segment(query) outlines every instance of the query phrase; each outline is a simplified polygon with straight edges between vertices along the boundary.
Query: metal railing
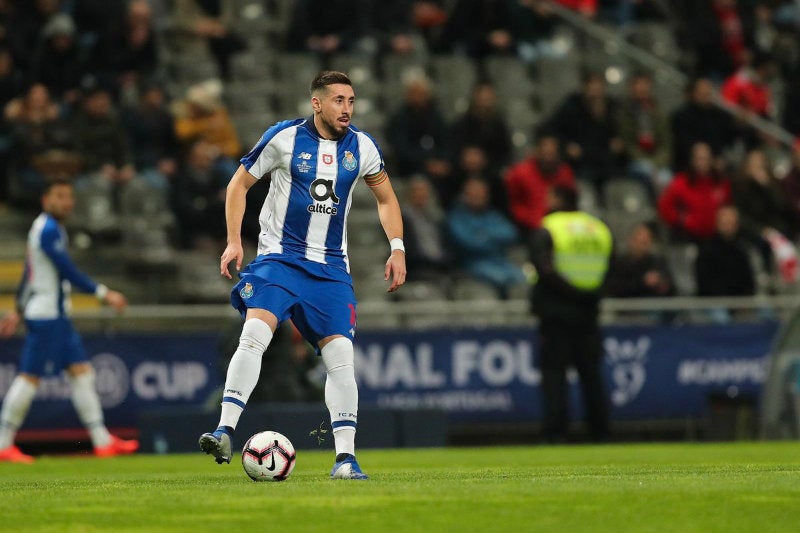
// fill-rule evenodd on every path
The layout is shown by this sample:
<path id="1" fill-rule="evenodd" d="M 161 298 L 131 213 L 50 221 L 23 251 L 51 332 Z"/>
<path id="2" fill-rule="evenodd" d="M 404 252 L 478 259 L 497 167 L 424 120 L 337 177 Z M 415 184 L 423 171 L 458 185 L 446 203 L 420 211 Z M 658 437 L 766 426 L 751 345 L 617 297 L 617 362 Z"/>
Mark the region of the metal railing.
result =
<path id="1" fill-rule="evenodd" d="M 472 300 L 364 301 L 358 306 L 360 328 L 404 328 L 410 331 L 438 327 L 533 326 L 537 320 L 530 314 L 528 299 L 521 298 L 506 300 Z M 800 306 L 800 295 L 777 295 L 771 296 L 698 298 L 694 297 L 637 298 L 625 299 L 608 298 L 601 301 L 601 320 L 604 324 L 646 322 L 656 313 L 684 313 L 688 317 L 685 321 L 702 320 L 705 312 L 720 309 L 743 313 L 743 321 L 766 315 L 781 320 Z M 128 308 L 124 314 L 119 316 L 107 308 L 80 311 L 73 315 L 81 330 L 138 331 L 148 330 L 179 331 L 207 331 L 220 329 L 240 319 L 238 313 L 226 304 L 213 305 L 135 305 Z"/>

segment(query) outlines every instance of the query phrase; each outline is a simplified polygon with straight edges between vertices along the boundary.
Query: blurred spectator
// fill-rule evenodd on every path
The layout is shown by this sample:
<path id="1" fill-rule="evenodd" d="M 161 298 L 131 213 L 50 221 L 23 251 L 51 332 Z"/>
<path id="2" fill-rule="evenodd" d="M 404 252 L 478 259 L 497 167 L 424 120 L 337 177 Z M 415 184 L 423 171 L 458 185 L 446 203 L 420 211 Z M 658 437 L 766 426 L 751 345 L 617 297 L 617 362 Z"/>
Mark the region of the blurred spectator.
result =
<path id="1" fill-rule="evenodd" d="M 556 2 L 583 15 L 588 18 L 593 18 L 596 16 L 598 8 L 598 0 L 556 0 Z"/>
<path id="2" fill-rule="evenodd" d="M 8 102 L 24 92 L 24 77 L 21 71 L 15 68 L 14 60 L 7 46 L 0 44 L 0 110 L 4 110 Z M 12 127 L 5 121 L 0 121 L 0 203 L 8 199 L 9 189 L 9 180 L 8 171 L 11 158 L 11 151 L 13 139 Z"/>
<path id="3" fill-rule="evenodd" d="M 43 30 L 50 19 L 56 15 L 61 9 L 61 0 L 28 0 L 24 1 L 9 2 L 10 5 L 4 6 L 4 13 L 7 17 L 5 21 L 5 37 L 8 41 L 16 63 L 27 72 L 31 67 L 32 51 L 36 50 L 43 36 Z"/>
<path id="4" fill-rule="evenodd" d="M 158 66 L 158 55 L 154 32 L 151 8 L 147 0 L 132 0 L 128 3 L 125 17 L 116 24 L 106 26 L 95 47 L 95 59 L 93 63 L 97 66 L 100 75 L 114 82 L 120 92 L 125 93 L 135 90 L 137 83 L 153 75 Z"/>
<path id="5" fill-rule="evenodd" d="M 480 179 L 471 178 L 465 182 L 460 200 L 447 216 L 447 224 L 458 266 L 466 273 L 495 287 L 500 298 L 507 298 L 510 287 L 526 282 L 525 278 L 520 268 L 509 259 L 507 254 L 511 246 L 518 241 L 518 234 L 513 224 L 500 212 L 491 208 L 488 185 Z"/>
<path id="6" fill-rule="evenodd" d="M 14 198 L 16 204 L 36 208 L 39 204 L 39 197 L 43 191 L 46 178 L 55 177 L 54 173 L 63 178 L 73 177 L 80 167 L 80 159 L 74 149 L 73 133 L 60 115 L 58 105 L 52 100 L 46 87 L 41 84 L 33 84 L 23 95 L 11 100 L 4 108 L 4 118 L 11 134 L 10 178 L 15 184 Z"/>
<path id="7" fill-rule="evenodd" d="M 452 191 L 460 191 L 468 179 L 475 178 L 485 181 L 489 189 L 490 203 L 492 207 L 504 213 L 507 211 L 507 197 L 504 184 L 499 173 L 490 165 L 490 161 L 484 149 L 476 145 L 465 145 L 457 154 L 458 158 L 453 168 L 452 174 L 448 180 L 441 182 L 444 186 L 440 186 L 437 191 L 440 203 L 448 210 L 453 204 L 455 199 Z"/>
<path id="8" fill-rule="evenodd" d="M 782 126 L 796 136 L 800 136 L 800 62 L 795 67 L 791 69 L 785 79 Z M 800 4 L 797 9 L 800 13 Z"/>
<path id="9" fill-rule="evenodd" d="M 775 73 L 775 62 L 770 56 L 763 54 L 757 54 L 750 63 L 743 66 L 725 80 L 721 88 L 721 95 L 726 101 L 739 107 L 743 118 L 753 114 L 768 119 L 774 115 L 774 105 L 769 84 Z M 758 132 L 743 122 L 739 127 L 742 137 L 750 148 L 760 143 Z"/>
<path id="10" fill-rule="evenodd" d="M 67 10 L 72 14 L 80 34 L 81 48 L 92 49 L 96 47 L 100 37 L 110 29 L 119 30 L 124 24 L 128 0 L 69 0 L 66 4 Z"/>
<path id="11" fill-rule="evenodd" d="M 375 49 L 381 56 L 388 53 L 406 55 L 418 52 L 425 52 L 425 43 L 414 24 L 413 9 L 414 2 L 410 0 L 395 0 L 388 3 L 366 2 L 366 7 L 369 11 L 369 21 L 366 30 L 375 41 Z"/>
<path id="12" fill-rule="evenodd" d="M 672 231 L 673 238 L 701 241 L 710 238 L 715 231 L 717 209 L 731 201 L 731 189 L 729 180 L 713 167 L 713 160 L 710 147 L 706 143 L 698 142 L 692 148 L 692 160 L 688 170 L 677 173 L 671 182 L 660 195 L 658 202 L 658 210 L 662 219 Z"/>
<path id="13" fill-rule="evenodd" d="M 200 139 L 207 141 L 217 147 L 221 153 L 227 157 L 238 160 L 241 155 L 241 145 L 234 125 L 228 111 L 221 98 L 222 88 L 221 84 L 214 79 L 191 86 L 187 91 L 185 99 L 173 103 L 173 111 L 176 117 L 175 124 L 177 138 L 180 143 L 187 145 L 195 140 Z M 231 172 L 235 171 L 235 166 Z"/>
<path id="14" fill-rule="evenodd" d="M 399 176 L 408 176 L 421 172 L 431 179 L 436 189 L 440 188 L 442 182 L 450 175 L 451 167 L 448 158 L 446 122 L 435 105 L 429 79 L 417 75 L 406 80 L 405 87 L 404 101 L 387 123 L 386 135 L 393 147 L 397 161 L 397 168 Z"/>
<path id="15" fill-rule="evenodd" d="M 25 89 L 25 81 L 22 71 L 16 67 L 13 56 L 7 46 L 0 45 L 0 109 L 4 109 L 8 102 L 23 93 Z"/>
<path id="16" fill-rule="evenodd" d="M 747 242 L 740 237 L 738 210 L 734 206 L 728 205 L 720 208 L 716 215 L 716 228 L 713 237 L 700 245 L 695 265 L 698 296 L 748 296 L 755 294 L 755 278 L 752 266 Z M 719 322 L 727 322 L 729 318 L 727 311 L 720 309 L 713 312 L 712 317 Z"/>
<path id="17" fill-rule="evenodd" d="M 35 82 L 43 83 L 47 87 L 54 98 L 63 100 L 70 104 L 76 103 L 80 95 L 79 91 L 83 76 L 87 73 L 87 66 L 77 45 L 75 24 L 70 16 L 65 14 L 57 14 L 50 18 L 43 30 L 41 40 L 35 49 L 31 63 L 30 78 Z"/>
<path id="18" fill-rule="evenodd" d="M 781 181 L 782 185 L 782 189 L 787 207 L 787 224 L 788 236 L 796 240 L 800 234 L 800 138 L 794 144 L 792 152 L 792 166 Z"/>
<path id="19" fill-rule="evenodd" d="M 599 12 L 601 18 L 624 28 L 633 21 L 658 20 L 664 17 L 664 4 L 657 0 L 599 0 Z"/>
<path id="20" fill-rule="evenodd" d="M 509 209 L 512 219 L 524 232 L 529 233 L 541 227 L 541 221 L 547 212 L 547 201 L 549 189 L 554 186 L 575 187 L 575 179 L 571 167 L 560 160 L 558 139 L 553 135 L 544 134 L 539 136 L 532 154 L 527 158 L 510 167 L 506 172 L 505 179 Z"/>
<path id="21" fill-rule="evenodd" d="M 171 15 L 173 26 L 176 33 L 172 41 L 185 51 L 200 48 L 207 48 L 214 58 L 217 64 L 219 75 L 224 79 L 228 79 L 230 71 L 230 59 L 232 55 L 246 49 L 246 43 L 233 31 L 237 2 L 218 0 L 174 0 Z"/>
<path id="22" fill-rule="evenodd" d="M 678 6 L 673 8 L 679 13 L 686 26 L 684 36 L 690 49 L 695 53 L 695 74 L 721 79 L 734 71 L 745 62 L 747 54 L 746 40 L 744 25 L 739 13 L 736 0 L 685 0 Z"/>
<path id="23" fill-rule="evenodd" d="M 736 135 L 732 117 L 714 105 L 714 86 L 708 78 L 696 78 L 690 82 L 687 88 L 687 102 L 672 115 L 673 155 L 673 168 L 677 171 L 686 169 L 689 164 L 691 148 L 700 141 L 707 144 L 715 155 L 719 155 L 736 140 Z"/>
<path id="24" fill-rule="evenodd" d="M 647 223 L 641 223 L 634 229 L 629 238 L 625 252 L 616 254 L 612 260 L 606 287 L 609 296 L 621 298 L 655 297 L 672 296 L 676 293 L 675 286 L 671 272 L 665 259 L 657 250 L 655 244 L 655 234 L 652 226 Z"/>
<path id="25" fill-rule="evenodd" d="M 554 13 L 552 8 L 547 0 L 507 0 L 510 20 L 510 28 L 517 47 L 517 54 L 524 62 L 533 63 L 540 58 L 559 57 L 565 53 L 554 46 L 552 41 L 559 19 Z"/>
<path id="26" fill-rule="evenodd" d="M 451 128 L 451 134 L 454 150 L 458 153 L 467 145 L 478 146 L 483 150 L 493 171 L 497 172 L 508 163 L 511 155 L 512 147 L 509 129 L 505 118 L 497 107 L 497 96 L 494 86 L 486 81 L 476 85 L 473 89 L 469 107 L 466 113 L 455 121 Z"/>
<path id="27" fill-rule="evenodd" d="M 625 146 L 618 129 L 616 104 L 606 93 L 606 83 L 604 78 L 599 72 L 591 72 L 584 75 L 580 92 L 572 94 L 563 101 L 550 120 L 549 127 L 559 138 L 567 161 L 574 170 L 577 178 L 593 185 L 599 192 L 606 181 L 615 176 L 623 174 L 625 151 Z"/>
<path id="28" fill-rule="evenodd" d="M 77 148 L 81 155 L 84 163 L 84 171 L 89 174 L 98 173 L 104 178 L 112 182 L 126 183 L 134 177 L 133 159 L 127 134 L 114 105 L 110 90 L 101 84 L 91 84 L 84 90 L 80 107 L 72 118 L 71 126 Z"/>
<path id="29" fill-rule="evenodd" d="M 751 241 L 761 254 L 764 267 L 772 271 L 773 262 L 772 250 L 767 237 L 769 232 L 776 231 L 784 235 L 788 233 L 788 214 L 781 187 L 771 170 L 766 154 L 762 150 L 756 149 L 748 152 L 741 166 L 739 174 L 732 187 L 734 202 L 738 210 L 743 237 Z"/>
<path id="30" fill-rule="evenodd" d="M 401 203 L 403 216 L 408 280 L 423 280 L 440 282 L 448 277 L 453 270 L 444 233 L 444 214 L 437 203 L 430 182 L 419 174 L 410 180 L 407 187 L 406 202 Z"/>
<path id="31" fill-rule="evenodd" d="M 327 57 L 338 52 L 350 51 L 356 40 L 364 32 L 367 13 L 365 9 L 361 9 L 357 0 L 298 0 L 294 4 L 287 36 L 286 48 L 290 51 L 309 51 Z"/>
<path id="32" fill-rule="evenodd" d="M 444 0 L 413 0 L 411 5 L 412 15 L 412 21 L 415 27 L 422 35 L 430 52 L 441 53 L 447 50 L 449 45 L 444 38 L 448 18 L 448 14 L 444 6 Z"/>
<path id="33" fill-rule="evenodd" d="M 192 143 L 182 164 L 171 185 L 171 204 L 177 219 L 181 247 L 205 250 L 214 250 L 224 244 L 225 230 L 225 191 L 231 176 L 228 166 L 221 160 L 218 148 L 201 138 Z"/>
<path id="34" fill-rule="evenodd" d="M 123 109 L 122 114 L 123 123 L 131 143 L 135 166 L 145 180 L 156 189 L 165 190 L 168 185 L 168 181 L 174 174 L 177 168 L 178 143 L 175 134 L 174 120 L 169 110 L 164 89 L 157 83 L 148 83 L 143 85 L 139 92 L 139 102 L 134 106 L 128 106 Z"/>
<path id="35" fill-rule="evenodd" d="M 507 0 L 457 0 L 451 12 L 445 35 L 455 52 L 465 54 L 477 59 L 493 54 L 515 54 L 516 48 L 510 28 L 510 16 Z"/>
<path id="36" fill-rule="evenodd" d="M 630 79 L 628 94 L 620 107 L 619 118 L 620 135 L 627 148 L 630 162 L 629 173 L 644 183 L 654 198 L 658 192 L 670 181 L 671 175 L 669 168 L 671 153 L 671 139 L 668 119 L 661 111 L 654 97 L 652 87 L 653 83 L 652 76 L 646 73 L 636 73 Z"/>

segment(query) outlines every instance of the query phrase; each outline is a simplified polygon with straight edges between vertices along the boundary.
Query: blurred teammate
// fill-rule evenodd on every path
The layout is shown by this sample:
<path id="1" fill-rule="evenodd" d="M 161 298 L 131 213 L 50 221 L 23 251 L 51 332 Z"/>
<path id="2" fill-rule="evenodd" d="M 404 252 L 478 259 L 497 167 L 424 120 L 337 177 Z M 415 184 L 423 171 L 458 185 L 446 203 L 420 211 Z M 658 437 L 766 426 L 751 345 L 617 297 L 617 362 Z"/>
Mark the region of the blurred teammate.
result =
<path id="1" fill-rule="evenodd" d="M 380 222 L 389 240 L 391 252 L 384 271 L 385 280 L 391 279 L 388 292 L 396 291 L 405 281 L 406 269 L 402 222 L 399 205 L 385 170 L 382 155 L 374 140 L 350 124 L 355 98 L 350 79 L 344 73 L 329 71 L 320 73 L 311 84 L 312 117 L 279 122 L 266 131 L 251 152 L 241 159 L 241 164 L 227 188 L 226 203 L 227 244 L 220 261 L 221 274 L 231 279 L 229 264 L 232 260 L 240 271 L 243 257 L 240 232 L 247 191 L 262 177 L 270 175 L 271 187 L 260 214 L 261 231 L 257 257 L 245 268 L 231 294 L 232 305 L 240 311 L 245 319 L 239 344 L 228 366 L 219 428 L 200 437 L 199 446 L 219 463 L 231 461 L 231 436 L 258 379 L 262 356 L 279 324 L 289 318 L 320 353 L 327 370 L 325 397 L 330 414 L 336 453 L 331 479 L 367 479 L 355 459 L 355 437 L 358 397 L 354 368 L 353 338 L 356 325 L 356 303 L 349 271 L 346 224 L 354 186 L 361 177 L 375 195 Z"/>
<path id="2" fill-rule="evenodd" d="M 34 459 L 20 451 L 13 443 L 18 428 L 22 425 L 38 387 L 41 376 L 51 367 L 57 371 L 66 369 L 71 384 L 72 401 L 81 421 L 88 430 L 96 456 L 110 456 L 132 453 L 140 446 L 136 440 L 123 440 L 109 433 L 104 423 L 100 402 L 95 386 L 95 373 L 88 360 L 80 339 L 69 318 L 71 285 L 84 292 L 94 294 L 100 301 L 111 306 L 119 312 L 125 309 L 127 301 L 124 295 L 94 281 L 78 270 L 67 253 L 67 235 L 62 223 L 71 213 L 74 207 L 73 186 L 69 181 L 55 181 L 48 183 L 42 197 L 43 212 L 35 219 L 28 236 L 27 257 L 22 281 L 17 294 L 17 310 L 7 313 L 0 322 L 0 337 L 7 338 L 15 332 L 22 318 L 26 321 L 27 334 L 19 367 L 20 374 L 13 381 L 4 399 L 0 413 L 0 461 L 30 463 Z"/>

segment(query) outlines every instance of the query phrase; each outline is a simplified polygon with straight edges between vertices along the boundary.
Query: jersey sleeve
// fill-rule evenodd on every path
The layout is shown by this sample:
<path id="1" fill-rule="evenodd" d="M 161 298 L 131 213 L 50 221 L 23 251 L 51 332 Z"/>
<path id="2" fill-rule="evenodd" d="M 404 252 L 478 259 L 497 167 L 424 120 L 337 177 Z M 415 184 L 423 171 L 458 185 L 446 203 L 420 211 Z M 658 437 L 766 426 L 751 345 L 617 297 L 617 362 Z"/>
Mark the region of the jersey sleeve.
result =
<path id="1" fill-rule="evenodd" d="M 380 184 L 388 177 L 385 170 L 383 155 L 376 141 L 366 133 L 360 132 L 360 150 L 362 155 L 361 176 L 369 186 L 374 186 Z"/>
<path id="2" fill-rule="evenodd" d="M 240 162 L 251 175 L 258 179 L 260 179 L 279 166 L 281 160 L 281 151 L 278 145 L 281 138 L 276 138 L 280 132 L 294 125 L 294 121 L 284 121 L 275 124 L 266 131 L 248 154 L 241 158 Z"/>
<path id="3" fill-rule="evenodd" d="M 41 248 L 51 260 L 58 271 L 61 278 L 67 280 L 78 289 L 87 293 L 95 293 L 99 285 L 78 269 L 69 256 L 65 248 L 65 242 L 58 228 L 55 224 L 47 224 L 43 230 L 41 236 Z"/>
<path id="4" fill-rule="evenodd" d="M 30 278 L 30 264 L 26 259 L 21 279 L 18 286 L 15 297 L 15 305 L 16 309 L 20 314 L 24 313 L 25 306 L 31 293 L 29 280 Z"/>

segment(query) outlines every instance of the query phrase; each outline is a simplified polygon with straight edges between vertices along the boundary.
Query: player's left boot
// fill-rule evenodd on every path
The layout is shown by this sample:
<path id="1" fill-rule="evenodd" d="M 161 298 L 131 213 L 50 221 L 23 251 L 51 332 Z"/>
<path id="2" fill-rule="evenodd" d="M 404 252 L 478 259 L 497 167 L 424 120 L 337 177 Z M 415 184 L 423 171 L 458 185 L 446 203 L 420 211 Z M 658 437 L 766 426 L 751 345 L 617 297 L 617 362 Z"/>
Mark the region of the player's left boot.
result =
<path id="1" fill-rule="evenodd" d="M 26 464 L 30 464 L 34 463 L 34 458 L 31 456 L 24 453 L 16 446 L 13 445 L 0 450 L 0 462 L 8 462 Z"/>
<path id="2" fill-rule="evenodd" d="M 199 442 L 201 450 L 207 454 L 213 455 L 218 464 L 226 463 L 230 463 L 232 458 L 231 445 L 231 439 L 229 433 L 219 428 L 211 433 L 205 433 L 200 437 Z"/>
<path id="3" fill-rule="evenodd" d="M 139 447 L 139 442 L 136 440 L 124 440 L 111 434 L 111 441 L 107 446 L 94 448 L 94 454 L 99 457 L 112 457 L 114 456 L 131 454 L 137 451 Z"/>
<path id="4" fill-rule="evenodd" d="M 341 479 L 364 480 L 369 479 L 367 475 L 362 472 L 358 463 L 353 455 L 349 454 L 340 454 L 337 458 L 330 475 L 331 479 Z"/>

